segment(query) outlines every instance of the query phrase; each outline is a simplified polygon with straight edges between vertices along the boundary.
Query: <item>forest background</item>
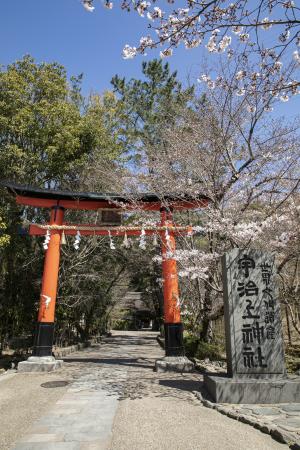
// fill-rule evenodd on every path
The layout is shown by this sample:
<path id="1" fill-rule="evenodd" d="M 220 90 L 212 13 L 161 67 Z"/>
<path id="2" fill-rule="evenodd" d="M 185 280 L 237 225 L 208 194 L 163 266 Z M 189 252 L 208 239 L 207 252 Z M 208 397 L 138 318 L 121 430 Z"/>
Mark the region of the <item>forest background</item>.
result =
<path id="1" fill-rule="evenodd" d="M 212 323 L 223 314 L 221 273 L 219 261 L 223 252 L 235 246 L 252 245 L 276 253 L 282 300 L 293 327 L 299 334 L 299 263 L 298 124 L 267 117 L 266 109 L 251 111 L 234 93 L 224 96 L 221 91 L 204 88 L 197 94 L 194 86 L 184 89 L 166 62 L 155 60 L 142 65 L 143 78 L 127 80 L 116 75 L 112 80 L 112 91 L 85 97 L 81 94 L 81 77 L 68 78 L 65 69 L 57 63 L 36 63 L 29 55 L 5 68 L 0 74 L 1 136 L 0 179 L 47 188 L 104 192 L 125 192 L 129 195 L 141 191 L 151 191 L 162 197 L 167 193 L 180 196 L 184 193 L 194 196 L 203 193 L 212 199 L 209 209 L 177 214 L 176 222 L 193 225 L 196 231 L 193 237 L 179 238 L 176 254 L 181 280 L 181 299 L 184 322 L 193 342 L 215 342 Z M 147 242 L 146 252 L 134 241 L 129 249 L 118 238 L 112 251 L 108 237 L 83 238 L 79 250 L 75 250 L 71 238 L 62 248 L 56 327 L 56 342 L 67 344 L 108 331 L 112 307 L 129 289 L 142 291 L 143 299 L 152 311 L 156 327 L 163 321 L 159 243 Z M 1 223 L 0 342 L 4 348 L 13 336 L 33 336 L 38 304 L 44 255 L 42 238 L 32 238 L 19 232 L 30 221 L 48 221 L 47 211 L 16 206 L 13 198 L 2 188 L 1 195 Z M 160 218 L 139 212 L 134 215 L 123 215 L 123 223 L 153 224 Z M 66 220 L 95 223 L 99 220 L 97 213 L 69 212 Z M 232 77 L 230 70 L 224 67 L 224 76 Z"/>
<path id="2" fill-rule="evenodd" d="M 178 224 L 192 224 L 195 232 L 192 236 L 179 238 L 176 253 L 181 284 L 181 308 L 186 330 L 198 344 L 215 342 L 213 322 L 223 315 L 220 256 L 230 248 L 251 246 L 276 254 L 282 309 L 294 332 L 299 336 L 299 122 L 296 117 L 289 120 L 271 112 L 279 103 L 284 104 L 299 93 L 299 82 L 293 78 L 300 61 L 298 49 L 285 56 L 291 44 L 299 46 L 295 2 L 270 2 L 265 6 L 270 14 L 285 9 L 284 19 L 274 20 L 259 15 L 253 9 L 254 22 L 245 24 L 250 33 L 245 33 L 243 21 L 250 16 L 238 1 L 224 9 L 220 9 L 219 2 L 211 2 L 204 21 L 198 20 L 203 4 L 195 1 L 190 9 L 179 8 L 168 16 L 156 5 L 153 9 L 149 2 L 138 1 L 133 8 L 141 16 L 157 22 L 158 43 L 147 36 L 142 37 L 138 47 L 124 46 L 123 57 L 129 58 L 159 45 L 168 45 L 160 52 L 162 58 L 169 57 L 181 41 L 187 49 L 201 45 L 207 34 L 206 49 L 220 57 L 212 66 L 204 63 L 196 85 L 184 88 L 162 59 L 143 63 L 140 77 L 126 79 L 117 75 L 112 79 L 111 89 L 103 94 L 82 95 L 82 76 L 70 77 L 59 63 L 37 63 L 29 56 L 3 67 L 0 74 L 0 179 L 47 188 L 104 192 L 115 191 L 129 195 L 148 190 L 163 198 L 165 194 L 198 196 L 203 193 L 211 200 L 208 208 L 174 215 Z M 162 320 L 159 244 L 148 242 L 146 251 L 135 241 L 129 247 L 116 240 L 114 245 L 106 238 L 82 239 L 79 250 L 75 249 L 70 238 L 62 250 L 56 330 L 58 340 L 66 343 L 79 338 L 83 340 L 107 330 L 112 306 L 129 289 L 142 290 L 144 301 L 151 307 L 157 327 Z M 43 261 L 43 241 L 20 234 L 21 227 L 32 221 L 47 221 L 45 211 L 16 207 L 12 198 L 2 188 L 0 209 L 1 225 L 0 247 L 1 269 L 0 294 L 0 340 L 2 347 L 14 336 L 32 335 L 36 318 Z M 122 216 L 125 223 L 152 224 L 159 220 L 155 215 L 140 213 Z M 67 220 L 95 223 L 99 220 L 98 214 L 68 212 Z M 272 30 L 269 49 L 260 44 L 260 34 L 270 30 L 274 24 L 279 27 L 278 37 Z M 82 0 L 86 9 L 93 10 L 93 0 Z M 257 41 L 250 41 L 251 29 Z"/>

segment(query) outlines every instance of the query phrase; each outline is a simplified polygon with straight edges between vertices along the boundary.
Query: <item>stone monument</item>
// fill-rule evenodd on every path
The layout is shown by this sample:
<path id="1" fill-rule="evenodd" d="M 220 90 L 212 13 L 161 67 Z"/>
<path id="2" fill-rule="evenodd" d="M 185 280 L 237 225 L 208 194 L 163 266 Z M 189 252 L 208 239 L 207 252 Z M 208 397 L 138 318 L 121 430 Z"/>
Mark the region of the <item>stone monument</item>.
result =
<path id="1" fill-rule="evenodd" d="M 267 403 L 300 402 L 300 378 L 287 378 L 285 366 L 280 307 L 276 277 L 275 256 L 256 250 L 235 249 L 224 255 L 222 260 L 223 274 L 225 324 L 227 363 L 227 376 L 215 376 L 205 375 L 204 382 L 206 388 L 216 402 L 225 403 Z"/>

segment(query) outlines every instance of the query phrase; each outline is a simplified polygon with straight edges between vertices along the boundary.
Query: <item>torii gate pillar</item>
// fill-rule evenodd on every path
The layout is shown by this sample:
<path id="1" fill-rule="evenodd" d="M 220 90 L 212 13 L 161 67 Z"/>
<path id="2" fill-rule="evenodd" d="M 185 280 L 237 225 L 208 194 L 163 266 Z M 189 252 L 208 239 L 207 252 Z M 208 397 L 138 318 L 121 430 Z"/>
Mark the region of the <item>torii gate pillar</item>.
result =
<path id="1" fill-rule="evenodd" d="M 161 208 L 161 226 L 170 228 L 167 233 L 162 231 L 162 266 L 163 284 L 164 306 L 164 319 L 165 341 L 165 357 L 161 359 L 156 360 L 155 365 L 155 370 L 159 372 L 175 371 L 176 372 L 191 372 L 194 368 L 194 364 L 184 355 L 183 334 L 183 326 L 181 322 L 177 264 L 174 257 L 175 247 L 175 239 L 173 230 L 172 214 L 171 209 Z"/>
<path id="2" fill-rule="evenodd" d="M 61 231 L 55 230 L 51 230 L 51 236 L 45 256 L 44 267 L 41 292 L 37 326 L 36 328 L 35 339 L 32 356 L 26 361 L 19 363 L 18 368 L 18 372 L 52 371 L 62 366 L 63 361 L 55 359 L 52 355 L 52 348 L 54 332 L 55 308 L 58 280 L 60 255 Z M 62 225 L 64 216 L 64 208 L 59 206 L 55 206 L 51 208 L 50 225 Z"/>
<path id="3" fill-rule="evenodd" d="M 51 230 L 51 238 L 49 242 L 45 257 L 41 292 L 37 326 L 33 354 L 35 356 L 52 356 L 52 347 L 54 332 L 55 308 L 58 280 L 60 253 L 61 232 L 57 230 Z M 64 216 L 64 207 L 56 206 L 51 209 L 50 225 L 62 225 Z"/>
<path id="4" fill-rule="evenodd" d="M 178 283 L 177 264 L 173 256 L 175 249 L 175 239 L 173 231 L 169 231 L 167 235 L 164 231 L 162 234 L 162 268 L 164 307 L 164 320 L 165 342 L 165 350 L 166 356 L 184 356 L 183 337 L 183 329 L 180 314 L 179 291 Z M 172 213 L 163 208 L 161 210 L 161 226 L 173 226 Z"/>

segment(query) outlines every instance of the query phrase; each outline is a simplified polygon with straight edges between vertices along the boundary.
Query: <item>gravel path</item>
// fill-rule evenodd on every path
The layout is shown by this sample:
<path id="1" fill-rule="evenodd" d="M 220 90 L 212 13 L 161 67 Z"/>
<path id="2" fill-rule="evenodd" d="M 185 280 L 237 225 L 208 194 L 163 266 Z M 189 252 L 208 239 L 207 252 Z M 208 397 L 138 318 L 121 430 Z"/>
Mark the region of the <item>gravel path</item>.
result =
<path id="1" fill-rule="evenodd" d="M 151 370 L 154 364 L 154 360 L 159 356 L 158 347 L 153 347 L 151 341 L 138 350 L 140 364 L 136 364 L 129 367 L 124 398 L 120 403 L 114 422 L 112 443 L 108 450 L 243 450 L 286 450 L 288 446 L 275 441 L 269 436 L 249 426 L 231 419 L 214 410 L 208 409 L 202 405 L 192 392 L 198 390 L 203 377 L 198 374 L 186 374 L 156 373 Z"/>
<path id="2" fill-rule="evenodd" d="M 147 332 L 115 332 L 112 337 L 101 344 L 73 354 L 66 358 L 63 368 L 52 374 L 17 374 L 0 382 L 0 450 L 109 450 L 162 450 L 166 449 L 179 450 L 253 450 L 282 450 L 289 449 L 286 445 L 280 444 L 250 426 L 238 422 L 202 406 L 193 393 L 201 384 L 201 374 L 164 374 L 152 372 L 155 359 L 162 356 L 162 352 L 155 340 L 155 333 Z M 41 388 L 42 383 L 56 380 L 67 380 L 71 383 L 65 387 L 51 389 Z"/>

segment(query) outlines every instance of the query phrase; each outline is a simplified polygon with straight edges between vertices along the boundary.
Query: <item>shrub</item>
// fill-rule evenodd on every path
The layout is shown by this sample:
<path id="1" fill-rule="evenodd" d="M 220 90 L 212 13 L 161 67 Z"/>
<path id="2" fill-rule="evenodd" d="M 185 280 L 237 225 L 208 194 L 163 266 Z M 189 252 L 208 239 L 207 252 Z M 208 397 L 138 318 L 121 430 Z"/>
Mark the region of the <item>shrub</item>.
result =
<path id="1" fill-rule="evenodd" d="M 129 321 L 120 319 L 116 320 L 115 320 L 112 325 L 112 329 L 115 330 L 125 331 L 129 330 L 129 325 L 130 325 Z"/>
<path id="2" fill-rule="evenodd" d="M 200 340 L 200 338 L 192 335 L 185 335 L 184 338 L 184 342 L 185 352 L 186 356 L 190 357 L 194 357 L 198 359 L 202 359 L 208 358 L 212 361 L 217 360 L 222 360 L 222 352 L 221 348 L 218 344 L 214 343 L 208 343 Z"/>
<path id="3" fill-rule="evenodd" d="M 221 360 L 222 358 L 220 346 L 214 343 L 208 343 L 203 341 L 199 341 L 195 355 L 196 359 L 203 359 L 208 358 L 212 361 L 217 360 Z"/>
<path id="4" fill-rule="evenodd" d="M 298 373 L 300 370 L 300 346 L 298 345 L 287 345 L 285 351 L 285 356 L 287 371 L 290 373 Z"/>
<path id="5" fill-rule="evenodd" d="M 201 340 L 197 337 L 192 335 L 187 335 L 185 336 L 184 337 L 184 344 L 185 352 L 186 356 L 190 357 L 194 357 L 196 353 L 198 345 L 200 341 Z"/>

